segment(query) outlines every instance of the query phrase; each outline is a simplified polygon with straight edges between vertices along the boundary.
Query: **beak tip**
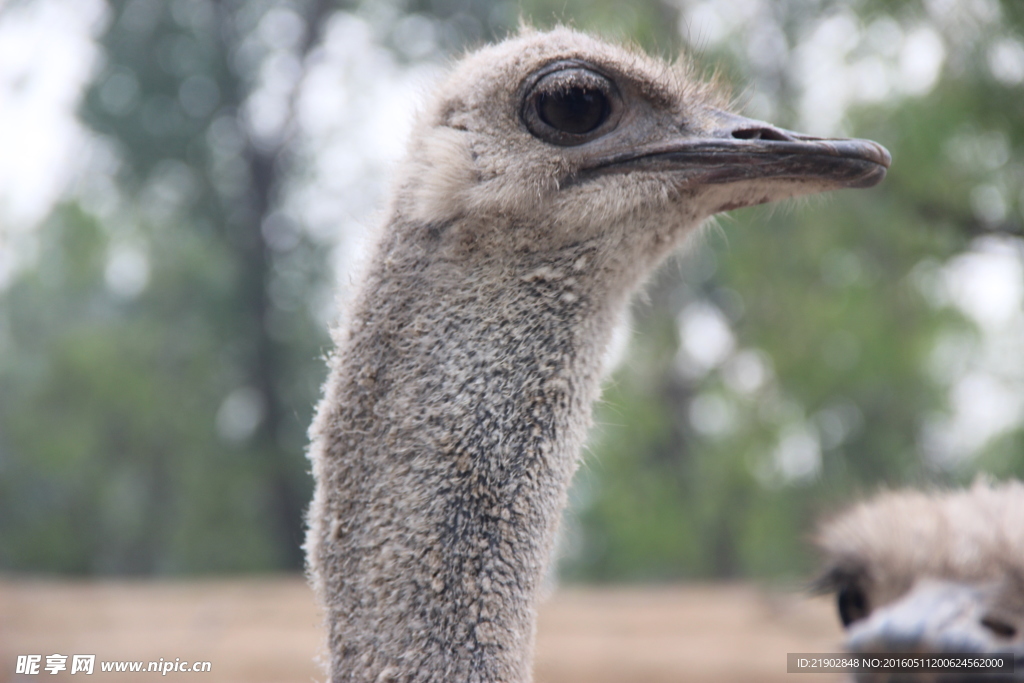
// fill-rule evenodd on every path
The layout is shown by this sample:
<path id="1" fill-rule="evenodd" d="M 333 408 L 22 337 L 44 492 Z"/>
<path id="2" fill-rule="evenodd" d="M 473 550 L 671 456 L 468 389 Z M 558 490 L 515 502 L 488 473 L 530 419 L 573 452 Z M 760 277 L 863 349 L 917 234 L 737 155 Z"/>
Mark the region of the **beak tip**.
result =
<path id="1" fill-rule="evenodd" d="M 892 160 L 891 154 L 889 152 L 885 147 L 876 142 L 872 142 L 878 154 L 878 163 L 887 169 L 891 166 Z"/>
<path id="2" fill-rule="evenodd" d="M 886 176 L 892 161 L 891 155 L 885 147 L 874 141 L 860 139 L 841 140 L 835 147 L 840 155 L 854 161 L 854 167 L 859 166 L 863 167 L 864 171 L 844 184 L 845 187 L 860 189 L 872 187 L 880 183 Z"/>

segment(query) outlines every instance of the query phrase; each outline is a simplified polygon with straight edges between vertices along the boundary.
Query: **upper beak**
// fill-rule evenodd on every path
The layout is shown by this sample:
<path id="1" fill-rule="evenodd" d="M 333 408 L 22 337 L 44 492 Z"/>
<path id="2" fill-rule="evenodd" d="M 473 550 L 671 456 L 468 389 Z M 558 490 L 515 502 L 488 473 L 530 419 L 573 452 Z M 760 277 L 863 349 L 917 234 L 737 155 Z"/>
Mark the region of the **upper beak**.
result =
<path id="1" fill-rule="evenodd" d="M 810 184 L 807 191 L 813 192 L 843 188 L 864 188 L 874 186 L 884 178 L 891 161 L 890 153 L 878 143 L 865 139 L 819 138 L 788 131 L 763 122 L 712 109 L 705 130 L 682 136 L 639 145 L 605 156 L 585 171 L 586 175 L 633 170 L 661 170 L 680 174 L 683 186 L 731 183 L 741 181 L 764 179 Z"/>

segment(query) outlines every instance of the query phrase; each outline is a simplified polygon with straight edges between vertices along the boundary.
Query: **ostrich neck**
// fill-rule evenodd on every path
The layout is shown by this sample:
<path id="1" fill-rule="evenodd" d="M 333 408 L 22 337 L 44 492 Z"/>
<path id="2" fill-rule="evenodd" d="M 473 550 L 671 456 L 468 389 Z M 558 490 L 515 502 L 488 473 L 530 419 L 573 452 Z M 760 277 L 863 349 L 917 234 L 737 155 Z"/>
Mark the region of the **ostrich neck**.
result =
<path id="1" fill-rule="evenodd" d="M 548 565 L 567 490 L 589 424 L 591 402 L 597 396 L 603 355 L 616 315 L 614 297 L 599 295 L 587 284 L 594 281 L 586 248 L 577 247 L 543 258 L 528 255 L 469 266 L 431 255 L 422 249 L 384 244 L 362 288 L 339 346 L 313 432 L 311 456 L 318 485 L 310 515 L 311 572 L 328 612 L 333 682 L 466 681 L 520 683 L 530 679 L 538 591 Z"/>

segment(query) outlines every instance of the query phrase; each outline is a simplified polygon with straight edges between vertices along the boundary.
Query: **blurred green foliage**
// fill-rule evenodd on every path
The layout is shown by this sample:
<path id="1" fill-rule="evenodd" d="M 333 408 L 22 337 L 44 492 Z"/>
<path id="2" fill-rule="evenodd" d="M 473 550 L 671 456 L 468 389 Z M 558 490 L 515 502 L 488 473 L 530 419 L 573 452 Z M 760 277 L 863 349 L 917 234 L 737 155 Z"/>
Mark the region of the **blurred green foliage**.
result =
<path id="1" fill-rule="evenodd" d="M 243 111 L 271 59 L 255 37 L 269 12 L 287 10 L 305 24 L 286 48 L 300 66 L 334 10 L 363 17 L 399 60 L 436 59 L 513 30 L 521 18 L 543 28 L 559 21 L 671 55 L 684 47 L 746 89 L 738 100 L 770 105 L 772 120 L 790 128 L 802 123 L 795 51 L 821 23 L 842 15 L 865 37 L 885 26 L 931 29 L 945 44 L 943 67 L 933 88 L 855 102 L 841 121 L 847 133 L 880 141 L 892 151 L 895 164 L 883 185 L 784 208 L 735 211 L 662 270 L 634 308 L 632 346 L 596 410 L 597 427 L 574 490 L 562 567 L 566 578 L 592 580 L 664 580 L 685 577 L 785 577 L 806 571 L 812 559 L 806 543 L 814 518 L 879 485 L 964 482 L 980 470 L 1000 476 L 1024 476 L 1024 428 L 1004 432 L 967 460 L 936 459 L 928 444 L 928 425 L 948 411 L 948 384 L 932 368 L 937 346 L 950 339 L 977 339 L 980 332 L 957 308 L 929 297 L 928 287 L 941 267 L 983 235 L 1020 235 L 1024 182 L 1024 98 L 1012 72 L 993 75 L 993 44 L 1024 50 L 1024 15 L 1013 0 L 973 3 L 998 17 L 972 36 L 955 3 L 887 2 L 748 3 L 756 15 L 719 41 L 705 37 L 692 17 L 706 17 L 710 3 L 451 0 L 348 3 L 278 1 L 113 0 L 102 42 L 107 58 L 81 105 L 81 119 L 114 146 L 119 209 L 102 214 L 74 201 L 60 206 L 39 229 L 35 259 L 0 294 L 0 569 L 85 574 L 226 572 L 301 568 L 301 515 L 311 488 L 302 451 L 329 340 L 317 307 L 331 286 L 327 243 L 282 211 L 285 188 L 305 173 L 287 121 L 269 134 L 243 126 Z M 431 27 L 436 51 L 412 57 L 396 31 L 411 16 Z M 686 335 L 724 329 L 723 351 L 702 361 Z M 774 60 L 751 59 L 751 48 L 769 23 L 783 40 Z M 1004 211 L 979 210 L 979 187 L 996 189 Z"/>

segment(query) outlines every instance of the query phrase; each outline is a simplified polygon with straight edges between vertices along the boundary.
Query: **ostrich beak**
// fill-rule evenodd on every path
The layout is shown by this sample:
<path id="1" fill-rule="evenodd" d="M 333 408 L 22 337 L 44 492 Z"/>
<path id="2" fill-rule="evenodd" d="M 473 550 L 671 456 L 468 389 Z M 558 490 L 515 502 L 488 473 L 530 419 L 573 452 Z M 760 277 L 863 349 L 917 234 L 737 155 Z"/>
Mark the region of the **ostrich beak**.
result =
<path id="1" fill-rule="evenodd" d="M 813 137 L 778 128 L 767 123 L 713 109 L 708 111 L 699 130 L 685 129 L 685 135 L 634 145 L 628 149 L 604 155 L 582 172 L 580 176 L 642 170 L 667 172 L 679 175 L 681 188 L 752 181 L 769 181 L 773 191 L 752 195 L 722 208 L 726 210 L 792 196 L 842 188 L 865 188 L 874 186 L 884 178 L 892 157 L 884 147 L 870 140 Z"/>
<path id="2" fill-rule="evenodd" d="M 850 626 L 845 645 L 851 653 L 917 653 L 938 655 L 955 653 L 974 654 L 1003 654 L 1016 659 L 1018 670 L 1024 656 L 1024 644 L 1013 623 L 991 615 L 989 607 L 994 601 L 994 591 L 990 588 L 968 585 L 950 581 L 926 580 L 921 582 L 908 594 L 896 602 L 877 609 L 869 617 Z M 1024 672 L 1017 671 L 1014 675 L 994 680 L 1024 681 Z M 958 680 L 970 681 L 976 679 L 969 676 Z M 926 680 L 925 676 L 906 680 Z M 993 680 L 982 675 L 979 680 Z M 865 680 L 877 680 L 869 676 Z"/>

